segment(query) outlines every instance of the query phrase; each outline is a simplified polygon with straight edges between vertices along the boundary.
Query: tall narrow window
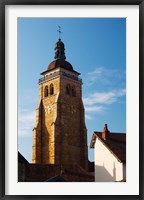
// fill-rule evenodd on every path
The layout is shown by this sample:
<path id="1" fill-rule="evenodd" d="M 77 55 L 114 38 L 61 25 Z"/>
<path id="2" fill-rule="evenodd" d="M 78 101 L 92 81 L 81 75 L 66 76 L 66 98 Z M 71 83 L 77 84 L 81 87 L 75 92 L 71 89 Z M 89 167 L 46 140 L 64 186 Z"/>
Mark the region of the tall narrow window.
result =
<path id="1" fill-rule="evenodd" d="M 67 84 L 66 89 L 66 93 L 70 95 L 70 86 L 71 85 Z"/>
<path id="2" fill-rule="evenodd" d="M 72 88 L 72 96 L 76 96 L 76 90 L 74 85 Z"/>
<path id="3" fill-rule="evenodd" d="M 50 86 L 50 95 L 53 95 L 54 93 L 54 87 L 52 83 Z"/>
<path id="4" fill-rule="evenodd" d="M 44 97 L 47 97 L 48 95 L 48 86 L 45 86 L 44 93 Z"/>

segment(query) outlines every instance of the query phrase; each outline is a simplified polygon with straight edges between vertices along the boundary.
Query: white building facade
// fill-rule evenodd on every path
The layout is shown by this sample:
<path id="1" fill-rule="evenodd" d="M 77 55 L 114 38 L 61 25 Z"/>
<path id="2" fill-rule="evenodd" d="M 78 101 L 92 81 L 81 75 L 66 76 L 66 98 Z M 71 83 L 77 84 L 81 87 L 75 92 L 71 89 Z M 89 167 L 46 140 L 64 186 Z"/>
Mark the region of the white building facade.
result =
<path id="1" fill-rule="evenodd" d="M 98 132 L 94 132 L 92 138 L 91 145 L 90 143 L 91 148 L 94 148 L 95 169 L 95 182 L 113 182 L 126 181 L 126 145 L 124 137 L 125 139 L 126 134 L 121 134 L 106 132 L 108 133 L 104 134 L 104 130 L 102 133 Z"/>

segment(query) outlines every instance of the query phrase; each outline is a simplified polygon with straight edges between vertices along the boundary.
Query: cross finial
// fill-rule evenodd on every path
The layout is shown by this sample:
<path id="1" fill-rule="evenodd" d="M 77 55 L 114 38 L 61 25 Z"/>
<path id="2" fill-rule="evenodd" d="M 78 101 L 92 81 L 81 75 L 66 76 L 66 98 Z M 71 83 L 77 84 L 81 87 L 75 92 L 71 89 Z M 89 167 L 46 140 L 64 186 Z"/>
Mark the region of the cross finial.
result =
<path id="1" fill-rule="evenodd" d="M 61 26 L 58 26 L 59 29 L 57 30 L 59 33 L 59 39 L 61 39 L 61 34 L 62 34 L 61 30 Z"/>

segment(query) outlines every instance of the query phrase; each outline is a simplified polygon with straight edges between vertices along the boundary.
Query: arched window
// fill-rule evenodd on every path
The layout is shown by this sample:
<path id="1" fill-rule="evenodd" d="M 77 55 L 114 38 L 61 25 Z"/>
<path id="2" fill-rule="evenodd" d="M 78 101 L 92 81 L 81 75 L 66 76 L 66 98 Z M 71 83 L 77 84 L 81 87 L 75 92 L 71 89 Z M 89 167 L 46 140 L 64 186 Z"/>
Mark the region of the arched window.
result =
<path id="1" fill-rule="evenodd" d="M 70 86 L 71 85 L 67 84 L 66 89 L 66 94 L 70 95 Z"/>
<path id="2" fill-rule="evenodd" d="M 50 95 L 53 95 L 54 93 L 54 87 L 52 83 L 50 86 Z"/>
<path id="3" fill-rule="evenodd" d="M 48 95 L 48 86 L 45 86 L 44 93 L 44 97 L 47 97 Z"/>
<path id="4" fill-rule="evenodd" d="M 72 88 L 72 96 L 76 96 L 76 90 L 74 85 Z"/>

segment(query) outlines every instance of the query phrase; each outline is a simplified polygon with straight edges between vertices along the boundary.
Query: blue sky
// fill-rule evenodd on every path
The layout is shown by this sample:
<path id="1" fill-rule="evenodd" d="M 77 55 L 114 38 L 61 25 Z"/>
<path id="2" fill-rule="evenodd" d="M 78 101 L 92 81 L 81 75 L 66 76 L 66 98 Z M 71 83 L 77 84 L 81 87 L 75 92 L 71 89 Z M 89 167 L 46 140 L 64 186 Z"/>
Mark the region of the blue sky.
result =
<path id="1" fill-rule="evenodd" d="M 111 132 L 126 132 L 126 18 L 18 18 L 18 149 L 30 163 L 31 162 L 32 156 L 32 130 L 35 124 L 35 117 L 39 94 L 38 87 L 38 80 L 41 76 L 40 73 L 46 70 L 50 62 L 54 60 L 54 46 L 58 39 L 58 25 L 61 25 L 63 33 L 61 37 L 65 45 L 66 60 L 71 63 L 74 69 L 75 70 L 81 73 L 81 77 L 83 81 L 82 91 L 82 95 L 85 108 L 85 118 L 88 131 L 88 139 L 89 159 L 93 162 L 93 150 L 89 148 L 89 145 L 93 131 L 102 131 L 105 123 L 107 123 L 108 127 Z"/>

